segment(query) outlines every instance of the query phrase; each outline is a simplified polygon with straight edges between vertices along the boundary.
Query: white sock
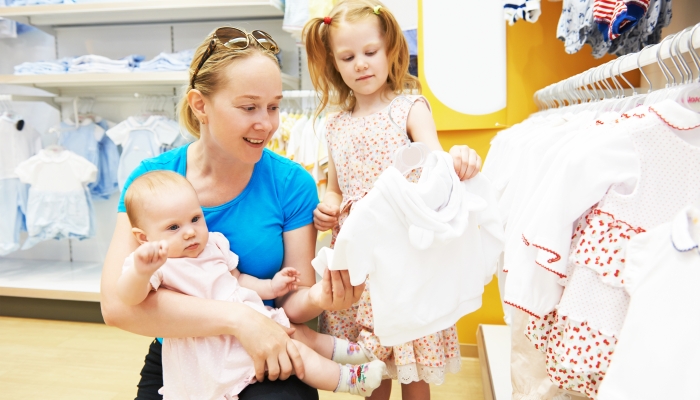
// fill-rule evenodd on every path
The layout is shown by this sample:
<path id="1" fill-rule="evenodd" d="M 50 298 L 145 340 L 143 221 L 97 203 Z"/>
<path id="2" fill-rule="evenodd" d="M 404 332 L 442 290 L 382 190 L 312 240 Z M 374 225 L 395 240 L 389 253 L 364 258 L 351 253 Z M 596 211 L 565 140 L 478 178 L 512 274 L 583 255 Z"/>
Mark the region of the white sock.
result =
<path id="1" fill-rule="evenodd" d="M 369 362 L 369 358 L 365 354 L 364 349 L 357 343 L 334 337 L 334 348 L 331 360 L 341 364 L 346 364 L 357 365 Z"/>
<path id="2" fill-rule="evenodd" d="M 338 385 L 334 392 L 344 392 L 365 397 L 369 397 L 375 389 L 379 387 L 386 372 L 386 366 L 384 362 L 376 360 L 368 363 L 357 365 L 339 365 L 340 369 L 340 376 Z"/>

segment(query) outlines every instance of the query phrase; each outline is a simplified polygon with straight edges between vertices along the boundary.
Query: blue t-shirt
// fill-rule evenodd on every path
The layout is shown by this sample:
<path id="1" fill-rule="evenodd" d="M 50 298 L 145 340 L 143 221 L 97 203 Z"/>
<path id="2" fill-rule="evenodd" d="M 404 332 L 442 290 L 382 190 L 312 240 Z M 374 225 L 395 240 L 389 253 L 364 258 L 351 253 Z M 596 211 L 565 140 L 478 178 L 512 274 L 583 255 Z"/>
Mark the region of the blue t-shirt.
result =
<path id="1" fill-rule="evenodd" d="M 311 224 L 313 220 L 313 211 L 318 203 L 318 195 L 314 180 L 308 172 L 299 165 L 266 149 L 261 158 L 255 165 L 251 179 L 245 189 L 235 198 L 223 204 L 213 207 L 201 207 L 210 232 L 220 232 L 230 241 L 231 250 L 239 256 L 238 271 L 263 279 L 270 279 L 281 269 L 284 255 L 283 233 Z M 144 161 L 131 173 L 124 186 L 118 208 L 118 212 L 125 212 L 124 194 L 134 179 L 149 171 L 158 170 L 170 170 L 186 176 L 188 144 Z M 266 305 L 272 306 L 274 301 L 265 301 Z"/>

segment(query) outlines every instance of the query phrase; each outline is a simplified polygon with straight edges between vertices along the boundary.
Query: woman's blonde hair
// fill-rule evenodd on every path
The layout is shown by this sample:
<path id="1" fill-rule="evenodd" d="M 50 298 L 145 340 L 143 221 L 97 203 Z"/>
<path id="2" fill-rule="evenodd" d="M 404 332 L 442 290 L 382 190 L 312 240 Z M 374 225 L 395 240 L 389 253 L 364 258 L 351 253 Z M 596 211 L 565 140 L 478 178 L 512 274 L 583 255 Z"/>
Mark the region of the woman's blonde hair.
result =
<path id="1" fill-rule="evenodd" d="M 216 45 L 212 53 L 197 73 L 194 87 L 206 97 L 210 96 L 223 86 L 226 68 L 235 61 L 243 59 L 260 52 L 272 60 L 279 66 L 277 58 L 270 52 L 265 50 L 254 40 L 249 38 L 249 46 L 242 50 L 233 50 L 223 46 L 219 40 L 214 39 L 215 29 L 204 40 L 195 51 L 189 70 L 189 83 L 211 41 L 215 40 Z M 180 124 L 191 134 L 197 138 L 200 138 L 200 122 L 191 109 L 187 100 L 187 93 L 193 88 L 189 86 L 180 101 L 178 108 Z"/>
<path id="2" fill-rule="evenodd" d="M 376 0 L 345 0 L 338 3 L 331 11 L 329 15 L 331 19 L 330 24 L 324 24 L 324 18 L 313 18 L 305 25 L 302 36 L 305 43 L 308 59 L 309 71 L 313 85 L 322 95 L 316 112 L 317 116 L 329 105 L 340 107 L 343 111 L 349 111 L 354 108 L 356 100 L 350 88 L 346 85 L 336 67 L 330 44 L 330 29 L 342 22 L 354 22 L 367 18 L 378 18 L 386 48 L 386 52 L 389 65 L 389 71 L 387 83 L 392 92 L 399 94 L 407 90 L 416 90 L 420 92 L 421 87 L 418 79 L 408 73 L 410 59 L 408 45 L 400 27 L 392 13 L 380 2 Z M 375 13 L 376 6 L 382 7 Z"/>

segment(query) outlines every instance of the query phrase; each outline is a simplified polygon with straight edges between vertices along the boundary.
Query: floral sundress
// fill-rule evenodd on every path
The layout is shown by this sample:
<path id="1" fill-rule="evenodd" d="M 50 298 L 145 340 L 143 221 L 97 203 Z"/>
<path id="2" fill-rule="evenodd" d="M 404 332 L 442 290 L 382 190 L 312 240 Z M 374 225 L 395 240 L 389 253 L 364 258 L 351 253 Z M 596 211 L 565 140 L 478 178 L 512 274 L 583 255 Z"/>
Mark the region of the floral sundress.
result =
<path id="1" fill-rule="evenodd" d="M 429 105 L 423 96 L 399 96 L 388 106 L 380 111 L 365 117 L 353 117 L 351 112 L 341 112 L 328 118 L 326 135 L 332 158 L 336 168 L 338 182 L 343 195 L 339 225 L 333 229 L 332 248 L 345 220 L 351 212 L 353 204 L 369 192 L 381 173 L 392 164 L 392 155 L 396 149 L 410 142 L 406 129 L 407 116 L 415 101 L 422 101 Z M 388 347 L 381 346 L 378 338 L 373 331 L 374 326 L 368 280 L 361 299 L 349 309 L 338 311 L 325 311 L 319 318 L 320 331 L 338 337 L 357 342 L 372 353 L 375 358 L 385 362 L 391 378 L 406 383 L 421 381 L 437 384 L 443 384 L 446 372 L 454 373 L 459 371 L 461 363 L 459 344 L 455 326 L 404 344 Z M 420 175 L 420 170 L 414 170 L 406 178 L 411 182 L 417 182 Z"/>

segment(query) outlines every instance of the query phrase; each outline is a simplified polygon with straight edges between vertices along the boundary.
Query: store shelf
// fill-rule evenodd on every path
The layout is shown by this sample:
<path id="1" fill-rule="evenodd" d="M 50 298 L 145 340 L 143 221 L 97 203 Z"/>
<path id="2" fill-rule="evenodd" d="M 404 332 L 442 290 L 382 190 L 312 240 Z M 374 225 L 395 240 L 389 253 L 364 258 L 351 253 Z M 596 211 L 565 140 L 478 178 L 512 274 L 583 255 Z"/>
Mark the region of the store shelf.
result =
<path id="1" fill-rule="evenodd" d="M 41 260 L 0 259 L 0 296 L 31 298 L 96 302 L 100 302 L 100 282 L 102 266 L 100 263 L 70 262 L 66 261 Z"/>
<path id="2" fill-rule="evenodd" d="M 167 86 L 171 87 L 184 86 L 188 84 L 188 71 L 171 71 L 169 72 L 143 72 L 121 73 L 85 73 L 42 75 L 0 75 L 0 85 L 5 84 L 31 86 L 48 90 L 66 88 L 99 87 L 114 87 L 137 88 L 147 86 Z M 283 85 L 284 89 L 297 89 L 299 85 L 299 79 L 286 74 L 282 74 Z"/>
<path id="3" fill-rule="evenodd" d="M 283 16 L 281 0 L 147 0 L 145 1 L 130 1 L 72 4 L 45 5 L 12 7 L 0 7 L 0 17 L 11 19 L 36 26 L 50 27 L 109 24 L 170 22 L 245 19 L 251 19 Z"/>
<path id="4" fill-rule="evenodd" d="M 485 400 L 499 400 L 510 399 L 512 394 L 512 388 L 510 378 L 510 360 L 511 336 L 510 327 L 505 325 L 479 325 L 477 333 L 477 338 L 479 357 L 482 373 L 482 381 Z"/>

